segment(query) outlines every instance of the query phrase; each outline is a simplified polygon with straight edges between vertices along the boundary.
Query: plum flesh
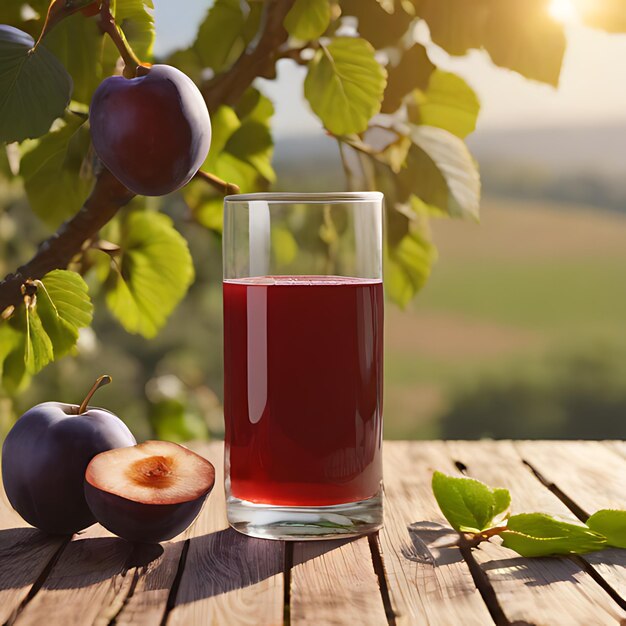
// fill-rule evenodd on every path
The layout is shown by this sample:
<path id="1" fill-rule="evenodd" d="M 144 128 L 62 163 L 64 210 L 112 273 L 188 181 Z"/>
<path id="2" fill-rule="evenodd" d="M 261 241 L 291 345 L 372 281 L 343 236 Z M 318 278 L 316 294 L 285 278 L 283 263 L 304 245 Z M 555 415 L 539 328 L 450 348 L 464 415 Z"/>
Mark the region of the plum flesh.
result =
<path id="1" fill-rule="evenodd" d="M 179 534 L 193 522 L 214 485 L 215 471 L 212 463 L 184 447 L 170 442 L 148 441 L 133 447 L 105 452 L 95 457 L 89 465 L 85 474 L 85 496 L 94 515 L 103 526 L 113 533 L 131 542 L 154 543 L 168 540 Z"/>

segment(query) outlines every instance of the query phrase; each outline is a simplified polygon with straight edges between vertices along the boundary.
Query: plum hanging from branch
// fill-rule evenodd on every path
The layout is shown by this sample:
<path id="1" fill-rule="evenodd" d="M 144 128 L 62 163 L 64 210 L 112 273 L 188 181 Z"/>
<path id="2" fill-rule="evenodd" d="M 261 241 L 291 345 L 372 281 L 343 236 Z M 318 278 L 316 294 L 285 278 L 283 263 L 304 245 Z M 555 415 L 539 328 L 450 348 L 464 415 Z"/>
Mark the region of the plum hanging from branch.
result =
<path id="1" fill-rule="evenodd" d="M 119 76 L 110 77 L 104 80 L 94 94 L 90 109 L 91 134 L 95 151 L 104 164 L 129 190 L 139 195 L 158 196 L 173 192 L 189 182 L 199 169 L 208 154 L 211 138 L 210 118 L 204 99 L 193 81 L 178 69 L 165 65 L 155 65 L 150 68 L 139 67 L 139 76 L 129 79 Z"/>

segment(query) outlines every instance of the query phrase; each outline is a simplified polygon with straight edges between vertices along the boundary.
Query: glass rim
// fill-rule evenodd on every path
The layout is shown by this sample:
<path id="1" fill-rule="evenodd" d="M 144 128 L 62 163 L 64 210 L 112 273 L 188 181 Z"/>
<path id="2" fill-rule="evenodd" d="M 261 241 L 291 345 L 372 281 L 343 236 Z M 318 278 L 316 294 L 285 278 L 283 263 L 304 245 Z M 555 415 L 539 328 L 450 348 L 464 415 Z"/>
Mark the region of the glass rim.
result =
<path id="1" fill-rule="evenodd" d="M 364 192 L 334 192 L 312 193 L 305 192 L 301 193 L 295 192 L 265 192 L 229 195 L 224 198 L 224 205 L 229 204 L 245 202 L 260 201 L 277 204 L 316 203 L 350 203 L 373 202 L 382 202 L 384 196 L 382 192 L 374 191 L 366 191 Z"/>

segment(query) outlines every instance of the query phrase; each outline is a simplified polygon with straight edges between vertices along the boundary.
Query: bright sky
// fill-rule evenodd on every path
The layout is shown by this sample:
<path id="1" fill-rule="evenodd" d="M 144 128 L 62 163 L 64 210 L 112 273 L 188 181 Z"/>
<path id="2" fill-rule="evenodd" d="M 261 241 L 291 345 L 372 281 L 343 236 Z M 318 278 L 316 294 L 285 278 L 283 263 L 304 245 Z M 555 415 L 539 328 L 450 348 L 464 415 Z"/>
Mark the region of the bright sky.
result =
<path id="1" fill-rule="evenodd" d="M 549 126 L 578 124 L 587 125 L 626 122 L 626 35 L 609 35 L 583 27 L 575 22 L 568 23 L 568 47 L 559 89 L 528 81 L 512 72 L 496 68 L 485 53 L 474 51 L 464 58 L 449 58 L 447 54 L 437 50 L 431 51 L 433 60 L 443 67 L 463 75 L 480 96 L 483 106 L 479 123 L 481 128 L 500 128 Z M 277 114 L 273 124 L 277 135 L 295 135 L 319 131 L 319 123 L 311 113 L 302 98 L 302 83 L 305 70 L 288 61 L 281 61 L 277 81 L 261 81 L 261 89 L 275 101 Z M 187 0 L 184 12 L 180 8 L 180 3 L 169 0 L 155 0 L 157 39 L 156 52 L 160 54 L 188 45 L 193 39 L 198 25 L 212 0 Z M 555 0 L 565 11 L 563 17 L 567 18 L 568 0 Z"/>

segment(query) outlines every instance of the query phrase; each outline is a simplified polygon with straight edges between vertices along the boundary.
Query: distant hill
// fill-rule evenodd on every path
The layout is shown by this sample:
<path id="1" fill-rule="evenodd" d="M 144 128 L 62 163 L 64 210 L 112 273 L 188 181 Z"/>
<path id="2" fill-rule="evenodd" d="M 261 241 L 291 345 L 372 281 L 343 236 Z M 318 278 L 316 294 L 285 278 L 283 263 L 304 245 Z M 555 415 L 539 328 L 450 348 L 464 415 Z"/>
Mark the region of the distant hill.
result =
<path id="1" fill-rule="evenodd" d="M 572 127 L 489 130 L 480 131 L 468 138 L 468 145 L 480 163 L 484 194 L 516 198 L 548 200 L 626 211 L 626 122 L 622 125 L 602 125 L 591 127 Z M 281 189 L 300 189 L 308 191 L 345 189 L 342 169 L 335 141 L 323 135 L 279 138 L 276 145 L 275 162 Z"/>
<path id="2" fill-rule="evenodd" d="M 486 130 L 478 132 L 468 138 L 468 145 L 480 162 L 505 161 L 537 164 L 561 173 L 576 170 L 588 170 L 610 175 L 626 173 L 626 123 L 619 125 L 601 125 L 590 127 L 559 127 L 530 129 Z"/>

